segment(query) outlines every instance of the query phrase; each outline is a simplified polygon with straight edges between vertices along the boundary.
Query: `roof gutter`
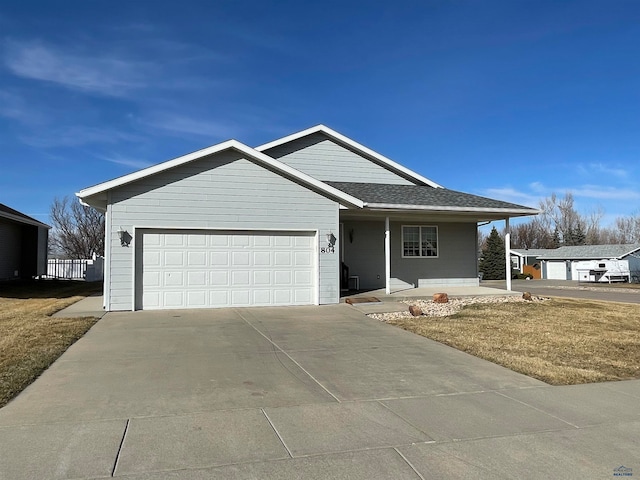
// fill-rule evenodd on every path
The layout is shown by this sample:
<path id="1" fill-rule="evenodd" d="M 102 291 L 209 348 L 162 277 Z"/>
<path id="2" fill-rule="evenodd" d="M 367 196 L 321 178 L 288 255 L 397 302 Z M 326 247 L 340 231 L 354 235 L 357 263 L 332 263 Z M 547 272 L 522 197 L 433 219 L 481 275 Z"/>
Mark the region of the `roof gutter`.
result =
<path id="1" fill-rule="evenodd" d="M 442 206 L 418 205 L 391 204 L 381 203 L 369 203 L 365 202 L 364 207 L 368 209 L 385 210 L 405 210 L 426 211 L 459 212 L 488 213 L 521 215 L 536 215 L 540 213 L 540 211 L 535 209 L 516 209 L 494 208 L 472 207 Z"/>

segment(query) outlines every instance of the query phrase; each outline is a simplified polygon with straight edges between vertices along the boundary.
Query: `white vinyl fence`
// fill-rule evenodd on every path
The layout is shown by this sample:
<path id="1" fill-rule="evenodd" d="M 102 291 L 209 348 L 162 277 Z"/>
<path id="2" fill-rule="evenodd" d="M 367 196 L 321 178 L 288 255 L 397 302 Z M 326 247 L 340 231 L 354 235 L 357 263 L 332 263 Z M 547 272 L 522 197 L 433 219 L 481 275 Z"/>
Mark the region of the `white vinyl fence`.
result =
<path id="1" fill-rule="evenodd" d="M 55 259 L 48 259 L 47 277 L 65 279 L 84 280 L 90 282 L 103 280 L 104 257 L 97 257 L 94 259 L 81 259 L 77 260 Z"/>

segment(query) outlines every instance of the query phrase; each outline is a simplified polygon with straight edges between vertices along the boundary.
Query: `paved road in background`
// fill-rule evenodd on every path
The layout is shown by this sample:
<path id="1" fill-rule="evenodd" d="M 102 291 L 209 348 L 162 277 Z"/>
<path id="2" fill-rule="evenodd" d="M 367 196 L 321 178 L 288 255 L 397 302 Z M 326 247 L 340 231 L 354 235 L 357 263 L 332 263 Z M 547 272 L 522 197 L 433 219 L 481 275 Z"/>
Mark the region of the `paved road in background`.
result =
<path id="1" fill-rule="evenodd" d="M 531 280 L 532 281 L 518 280 L 512 281 L 512 290 L 522 292 L 529 292 L 535 295 L 544 296 L 551 296 L 617 302 L 640 304 L 640 289 L 634 289 L 630 290 L 612 287 L 599 287 L 590 286 L 573 281 Z M 490 287 L 491 286 L 498 288 L 506 288 L 505 281 L 483 281 L 481 285 Z"/>

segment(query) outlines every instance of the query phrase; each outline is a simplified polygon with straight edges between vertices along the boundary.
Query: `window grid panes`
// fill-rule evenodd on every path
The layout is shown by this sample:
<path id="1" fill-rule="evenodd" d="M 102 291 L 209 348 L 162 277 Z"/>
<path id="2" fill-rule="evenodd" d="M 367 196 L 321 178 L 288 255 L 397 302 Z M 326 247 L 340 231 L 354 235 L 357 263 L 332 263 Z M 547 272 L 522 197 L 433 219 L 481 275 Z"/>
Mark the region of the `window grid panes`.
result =
<path id="1" fill-rule="evenodd" d="M 403 257 L 438 257 L 438 242 L 437 227 L 433 226 L 403 226 L 402 235 L 403 233 Z"/>

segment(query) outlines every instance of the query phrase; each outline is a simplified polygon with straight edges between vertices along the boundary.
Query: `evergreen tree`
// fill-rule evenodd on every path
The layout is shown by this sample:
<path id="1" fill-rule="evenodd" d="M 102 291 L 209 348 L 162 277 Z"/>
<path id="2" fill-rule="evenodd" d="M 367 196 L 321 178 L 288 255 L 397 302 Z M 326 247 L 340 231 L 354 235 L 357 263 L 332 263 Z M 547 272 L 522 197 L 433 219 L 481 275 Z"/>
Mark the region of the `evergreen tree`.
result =
<path id="1" fill-rule="evenodd" d="M 505 247 L 503 239 L 494 226 L 485 244 L 479 266 L 480 270 L 483 274 L 483 279 L 490 280 L 500 280 L 505 279 L 506 270 L 505 261 Z"/>

